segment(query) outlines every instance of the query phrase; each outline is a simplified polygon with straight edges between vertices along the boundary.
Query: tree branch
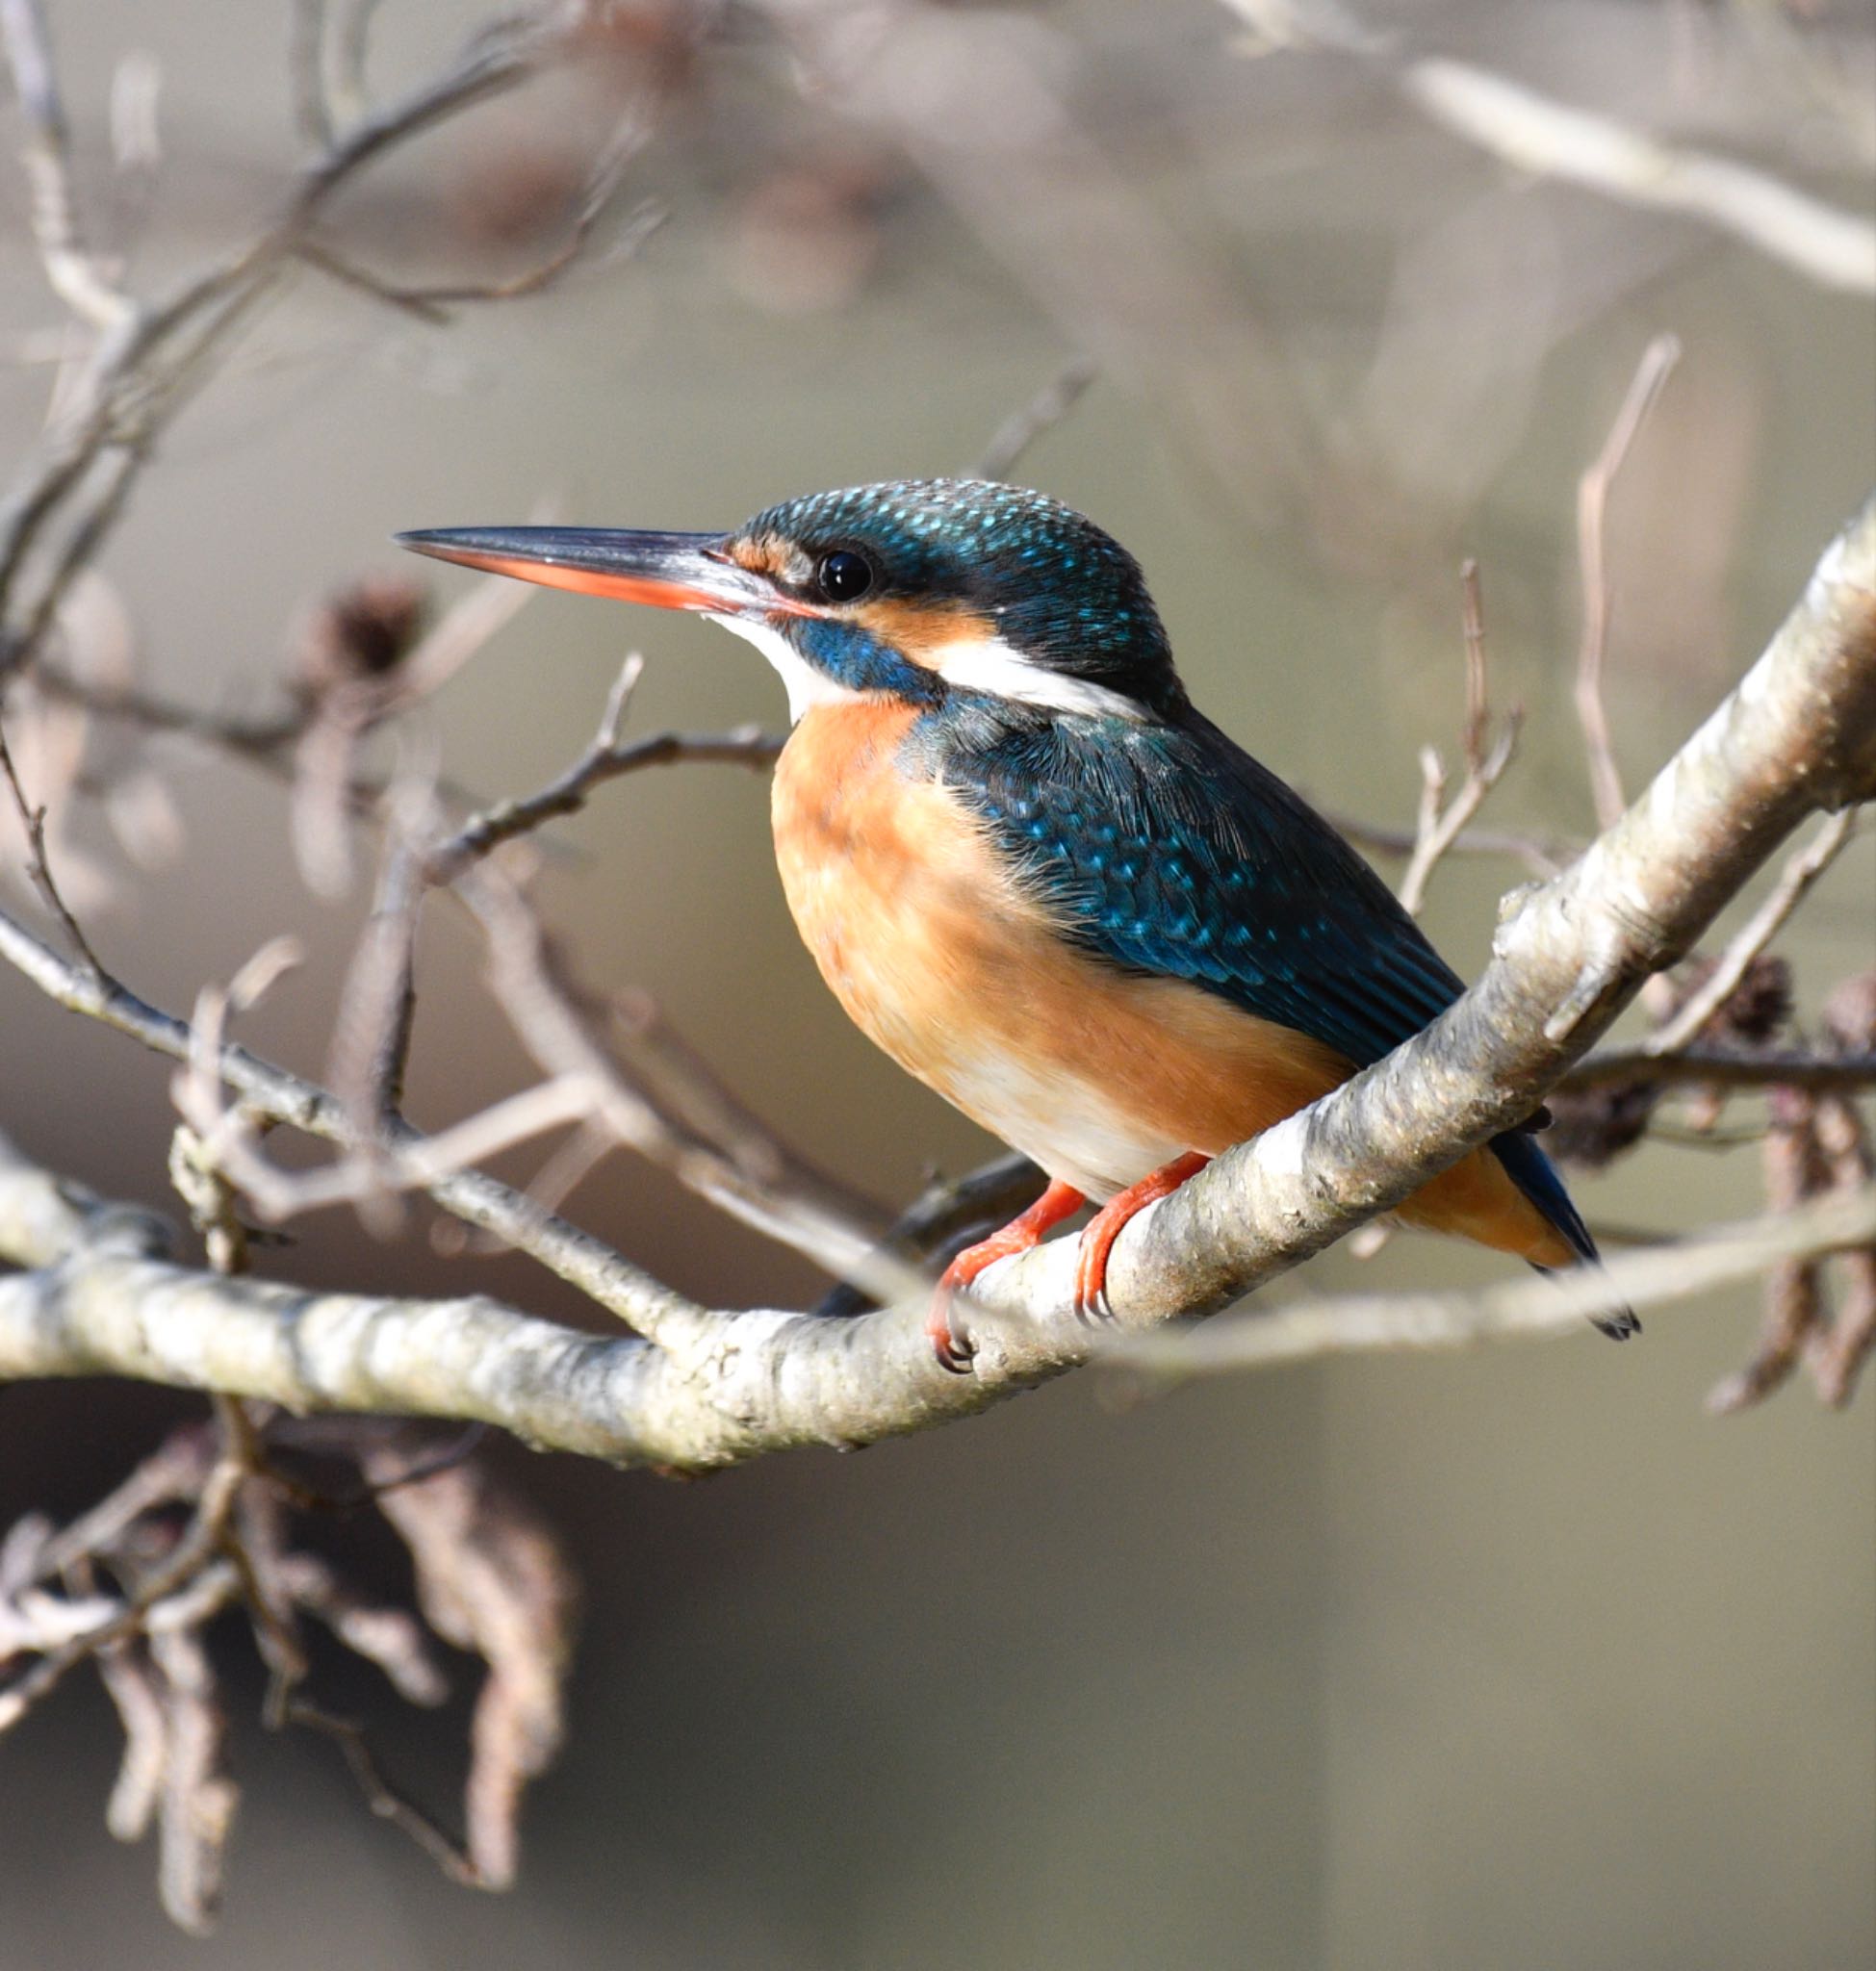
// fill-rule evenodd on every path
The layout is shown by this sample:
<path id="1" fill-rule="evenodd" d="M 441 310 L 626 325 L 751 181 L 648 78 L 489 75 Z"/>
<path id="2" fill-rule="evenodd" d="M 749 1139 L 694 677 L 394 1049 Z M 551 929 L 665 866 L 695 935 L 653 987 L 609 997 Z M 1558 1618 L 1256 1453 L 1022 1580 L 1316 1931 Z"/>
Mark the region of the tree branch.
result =
<path id="1" fill-rule="evenodd" d="M 528 1255 L 642 1333 L 667 1321 L 681 1324 L 704 1313 L 589 1234 L 545 1211 L 520 1191 L 471 1169 L 443 1172 L 421 1187 L 442 1209 Z M 4 912 L 0 912 L 0 959 L 5 959 L 58 1004 L 127 1035 L 161 1055 L 182 1063 L 191 1061 L 193 1039 L 190 1025 L 144 1002 L 110 975 L 91 975 L 64 960 Z M 356 1142 L 342 1104 L 326 1090 L 231 1043 L 218 1054 L 218 1070 L 225 1084 L 260 1112 L 323 1140 L 349 1147 Z M 424 1133 L 398 1121 L 386 1132 L 393 1146 L 415 1147 L 426 1140 Z"/>
<path id="2" fill-rule="evenodd" d="M 1457 61 L 1426 59 L 1410 64 L 1399 76 L 1401 91 L 1435 123 L 1525 171 L 1573 182 L 1630 205 L 1683 214 L 1728 233 L 1824 286 L 1851 294 L 1876 293 L 1876 228 L 1860 215 L 1839 210 L 1751 167 L 1707 152 L 1674 148 L 1608 117 L 1551 99 L 1506 77 Z"/>
<path id="3" fill-rule="evenodd" d="M 35 186 L 35 226 L 53 284 L 94 333 L 40 447 L 0 509 L 0 678 L 32 656 L 65 589 L 117 517 L 156 438 L 208 363 L 289 268 L 336 192 L 380 156 L 528 77 L 566 43 L 578 25 L 578 10 L 545 6 L 473 36 L 453 64 L 382 110 L 361 116 L 305 167 L 276 217 L 249 239 L 152 299 L 120 296 L 109 284 L 77 230 L 64 133 L 38 7 L 33 0 L 5 0 L 0 21 L 27 118 L 26 161 Z M 69 510 L 69 537 L 34 592 L 21 602 L 13 594 L 30 553 L 52 521 Z"/>
<path id="4" fill-rule="evenodd" d="M 1335 1354 L 1462 1346 L 1485 1340 L 1568 1335 L 1580 1330 L 1586 1315 L 1603 1310 L 1614 1290 L 1632 1307 L 1664 1306 L 1760 1273 L 1769 1266 L 1863 1247 L 1876 1240 L 1876 1189 L 1865 1188 L 1850 1196 L 1836 1195 L 1708 1231 L 1671 1243 L 1612 1256 L 1604 1280 L 1580 1270 L 1557 1279 L 1515 1277 L 1474 1293 L 1370 1293 L 1303 1298 L 1274 1310 L 1231 1316 L 1194 1331 L 1145 1333 L 1118 1339 L 1107 1352 L 1109 1360 L 1183 1376 L 1277 1366 Z"/>

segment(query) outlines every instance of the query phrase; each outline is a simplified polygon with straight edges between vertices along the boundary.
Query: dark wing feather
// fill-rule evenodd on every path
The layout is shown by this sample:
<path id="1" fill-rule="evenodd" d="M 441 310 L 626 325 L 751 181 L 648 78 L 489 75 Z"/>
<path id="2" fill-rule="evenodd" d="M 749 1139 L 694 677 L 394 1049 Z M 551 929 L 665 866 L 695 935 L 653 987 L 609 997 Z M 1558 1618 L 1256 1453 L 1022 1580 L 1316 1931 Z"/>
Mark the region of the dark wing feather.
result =
<path id="1" fill-rule="evenodd" d="M 1464 986 L 1374 871 L 1306 802 L 1202 717 L 1187 709 L 1174 724 L 981 716 L 945 721 L 929 764 L 977 807 L 1002 848 L 1055 908 L 1067 934 L 1113 962 L 1138 972 L 1191 980 L 1260 1017 L 1307 1034 L 1362 1066 L 1376 1062 L 1428 1024 L 1459 997 Z M 1528 1135 L 1509 1132 L 1491 1145 L 1515 1182 L 1586 1260 L 1596 1248 L 1553 1165 Z M 1629 1333 L 1632 1316 L 1598 1324 Z"/>
<path id="2" fill-rule="evenodd" d="M 1195 713 L 1176 726 L 1065 719 L 1005 730 L 996 740 L 945 762 L 945 775 L 976 805 L 999 840 L 1082 944 L 1128 969 L 1193 980 L 1261 1017 L 1306 1033 L 1366 1066 L 1426 1026 L 1459 996 L 1463 986 L 1371 868 L 1289 787 Z"/>

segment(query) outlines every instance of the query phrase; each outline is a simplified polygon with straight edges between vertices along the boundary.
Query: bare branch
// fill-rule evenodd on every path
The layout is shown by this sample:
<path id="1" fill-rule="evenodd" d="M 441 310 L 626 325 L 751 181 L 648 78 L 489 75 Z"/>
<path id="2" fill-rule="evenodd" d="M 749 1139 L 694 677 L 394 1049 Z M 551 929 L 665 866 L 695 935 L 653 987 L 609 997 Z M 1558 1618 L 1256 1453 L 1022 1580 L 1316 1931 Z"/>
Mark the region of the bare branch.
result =
<path id="1" fill-rule="evenodd" d="M 543 928 L 519 892 L 487 865 L 460 881 L 458 890 L 484 927 L 488 942 L 490 985 L 520 1038 L 549 1076 L 579 1082 L 587 1090 L 593 1123 L 658 1164 L 734 1217 L 816 1261 L 835 1276 L 884 1295 L 914 1294 L 928 1288 L 924 1276 L 879 1244 L 879 1228 L 859 1200 L 776 1142 L 717 1087 L 701 1083 L 695 1061 L 673 1062 L 668 1047 L 637 1050 L 646 1089 L 626 1078 L 583 1011 L 578 992 L 567 982 Z M 668 1112 L 688 1100 L 694 1121 L 699 1097 L 731 1128 L 685 1128 Z M 650 1099 L 661 1083 L 677 1103 Z M 738 1154 L 739 1140 L 755 1147 L 756 1155 Z"/>
<path id="2" fill-rule="evenodd" d="M 1876 1239 L 1876 1188 L 1846 1198 L 1835 1196 L 1724 1227 L 1666 1245 L 1612 1255 L 1603 1277 L 1586 1269 L 1549 1279 L 1515 1279 L 1471 1293 L 1401 1293 L 1327 1296 L 1214 1321 L 1197 1329 L 1118 1337 L 1105 1352 L 1114 1362 L 1184 1375 L 1271 1367 L 1326 1355 L 1403 1348 L 1451 1348 L 1485 1340 L 1574 1334 L 1586 1317 L 1617 1301 L 1638 1308 L 1669 1304 L 1762 1272 L 1769 1266 L 1802 1263 Z"/>
<path id="3" fill-rule="evenodd" d="M 1412 854 L 1399 888 L 1400 901 L 1410 915 L 1418 915 L 1424 902 L 1426 885 L 1437 863 L 1449 853 L 1507 768 L 1515 753 L 1523 714 L 1517 707 L 1508 715 L 1497 739 L 1490 742 L 1490 720 L 1482 609 L 1477 563 L 1468 559 L 1462 570 L 1463 619 L 1468 707 L 1462 731 L 1462 755 L 1466 771 L 1462 785 L 1450 804 L 1445 802 L 1446 772 L 1437 753 L 1429 747 L 1422 753 L 1423 796 Z"/>
<path id="4" fill-rule="evenodd" d="M 447 1211 L 532 1257 L 627 1322 L 681 1324 L 704 1314 L 590 1235 L 542 1211 L 527 1196 L 475 1171 L 452 1170 L 424 1185 L 427 1194 Z M 68 963 L 11 917 L 0 911 L 0 954 L 58 1004 L 115 1028 L 173 1061 L 190 1060 L 194 1039 L 189 1025 L 150 1006 L 110 976 L 94 977 Z M 342 1105 L 328 1092 L 234 1045 L 221 1051 L 218 1068 L 223 1080 L 259 1113 L 342 1146 L 353 1141 Z M 424 1134 L 399 1123 L 389 1134 L 397 1144 L 420 1144 Z"/>
<path id="5" fill-rule="evenodd" d="M 424 876 L 431 884 L 448 884 L 501 844 L 535 830 L 548 821 L 578 812 L 596 788 L 609 781 L 649 766 L 714 760 L 762 769 L 772 764 L 784 742 L 751 725 L 718 735 L 661 734 L 629 743 L 622 739 L 623 715 L 643 662 L 634 653 L 627 660 L 608 699 L 595 740 L 570 767 L 530 797 L 504 801 L 470 818 L 458 831 L 430 850 L 424 859 Z"/>
<path id="6" fill-rule="evenodd" d="M 22 784 L 5 735 L 4 726 L 0 724 L 0 777 L 5 779 L 24 837 L 26 869 L 30 880 L 90 973 L 101 977 L 101 965 L 79 922 L 65 902 L 48 863 L 45 840 L 47 810 L 43 806 L 32 806 Z"/>
<path id="7" fill-rule="evenodd" d="M 73 304 L 96 322 L 95 340 L 40 448 L 0 510 L 0 676 L 31 657 L 64 589 L 121 509 L 153 440 L 180 407 L 206 366 L 283 275 L 336 192 L 382 155 L 489 97 L 520 84 L 564 46 L 575 17 L 561 8 L 541 8 L 475 36 L 452 66 L 382 110 L 360 117 L 305 168 L 275 218 L 244 243 L 153 299 L 108 310 L 82 287 Z M 29 166 L 47 189 L 39 199 L 41 242 L 77 249 L 61 131 L 35 0 L 8 0 L 4 26 L 29 116 Z M 71 539 L 34 596 L 20 606 L 13 595 L 27 555 L 50 523 L 69 507 L 73 514 Z M 114 459 L 99 490 L 87 494 L 95 466 Z"/>
<path id="8" fill-rule="evenodd" d="M 1725 231 L 1824 286 L 1859 294 L 1876 292 L 1876 228 L 1862 217 L 1832 207 L 1752 167 L 1701 151 L 1678 150 L 1608 117 L 1555 101 L 1500 74 L 1457 61 L 1426 59 L 1410 64 L 1398 78 L 1402 94 L 1444 127 L 1525 171 L 1574 182 L 1625 203 L 1686 215 Z"/>
<path id="9" fill-rule="evenodd" d="M 195 1517 L 170 1554 L 140 1582 L 137 1591 L 114 1614 L 40 1656 L 32 1669 L 0 1693 L 0 1734 L 11 1729 L 76 1666 L 147 1629 L 153 1633 L 165 1625 L 163 1606 L 170 1597 L 185 1594 L 197 1584 L 209 1560 L 219 1549 L 245 1467 L 237 1449 L 225 1448 L 203 1483 Z"/>
<path id="10" fill-rule="evenodd" d="M 1582 627 L 1577 673 L 1576 703 L 1587 751 L 1591 786 L 1600 827 L 1609 829 L 1621 814 L 1626 802 L 1603 697 L 1603 677 L 1607 649 L 1612 602 L 1606 554 L 1606 523 L 1609 492 L 1644 422 L 1680 357 L 1680 343 L 1672 335 L 1662 335 L 1650 342 L 1602 450 L 1580 481 L 1578 502 L 1579 551 L 1582 587 Z"/>
<path id="11" fill-rule="evenodd" d="M 1099 374 L 1098 366 L 1091 360 L 1079 359 L 1071 363 L 997 428 L 984 450 L 966 472 L 969 476 L 986 479 L 1003 479 L 1037 442 L 1067 417 Z"/>
<path id="12" fill-rule="evenodd" d="M 336 251 L 315 241 L 302 241 L 295 250 L 309 266 L 377 300 L 433 325 L 447 324 L 457 306 L 504 302 L 537 295 L 551 289 L 567 270 L 585 258 L 599 221 L 644 139 L 637 133 L 630 142 L 615 145 L 578 209 L 565 241 L 543 259 L 513 276 L 483 282 L 408 286 L 395 283 L 350 262 Z M 630 257 L 664 223 L 663 208 L 646 203 L 630 215 L 601 260 L 605 266 Z"/>
<path id="13" fill-rule="evenodd" d="M 0 38 L 4 41 L 23 121 L 21 155 L 30 192 L 33 229 L 51 287 L 72 311 L 101 329 L 114 329 L 128 318 L 134 306 L 100 258 L 88 249 L 80 223 L 72 177 L 68 135 L 40 0 L 0 0 Z"/>
<path id="14" fill-rule="evenodd" d="M 1813 885 L 1847 844 L 1856 827 L 1858 809 L 1848 807 L 1827 817 L 1810 843 L 1788 858 L 1772 892 L 1725 948 L 1710 975 L 1642 1045 L 1645 1053 L 1659 1055 L 1676 1053 L 1692 1041 L 1735 990 L 1752 963 L 1769 945 Z"/>

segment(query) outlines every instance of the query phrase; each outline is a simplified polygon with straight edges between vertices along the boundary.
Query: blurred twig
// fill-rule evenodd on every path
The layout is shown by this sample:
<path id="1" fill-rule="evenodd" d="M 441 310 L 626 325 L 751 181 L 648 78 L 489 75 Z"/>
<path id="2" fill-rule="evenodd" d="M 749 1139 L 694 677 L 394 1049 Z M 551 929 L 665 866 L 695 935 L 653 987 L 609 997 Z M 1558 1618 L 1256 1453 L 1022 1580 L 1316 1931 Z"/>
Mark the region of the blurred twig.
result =
<path id="1" fill-rule="evenodd" d="M 1033 445 L 1066 417 L 1099 374 L 1097 364 L 1084 359 L 1069 364 L 1030 400 L 1001 423 L 983 451 L 967 470 L 967 475 L 984 479 L 1004 479 Z"/>
<path id="2" fill-rule="evenodd" d="M 1623 811 L 1625 799 L 1605 705 L 1603 683 L 1613 601 L 1606 565 L 1606 525 L 1609 493 L 1642 425 L 1680 357 L 1680 342 L 1670 334 L 1657 337 L 1646 349 L 1601 451 L 1579 481 L 1578 532 L 1582 592 L 1582 625 L 1576 681 L 1576 705 L 1584 739 L 1599 826 L 1607 829 Z"/>
<path id="3" fill-rule="evenodd" d="M 7 739 L 4 725 L 0 725 L 0 778 L 4 778 L 22 833 L 25 850 L 25 866 L 30 881 L 92 976 L 102 977 L 102 967 L 84 931 L 64 897 L 48 862 L 46 851 L 46 809 L 30 802 L 18 775 Z"/>
<path id="4" fill-rule="evenodd" d="M 1646 1042 L 1634 1046 L 1597 1050 L 1572 1068 L 1556 1085 L 1565 1089 L 1592 1088 L 1640 1076 L 1677 1084 L 1714 1085 L 1737 1088 L 1797 1087 L 1854 1093 L 1876 1086 L 1876 1053 L 1804 1052 L 1787 1048 L 1714 1047 L 1686 1043 L 1673 1053 L 1660 1054 Z"/>
<path id="5" fill-rule="evenodd" d="M 642 768 L 683 761 L 720 761 L 760 769 L 772 764 L 784 742 L 755 727 L 743 727 L 722 734 L 665 733 L 629 742 L 623 738 L 623 724 L 632 691 L 643 666 L 636 653 L 628 658 L 609 695 L 594 741 L 571 766 L 532 796 L 501 802 L 475 815 L 426 853 L 424 868 L 426 882 L 446 885 L 501 844 L 535 830 L 548 821 L 578 812 L 593 790 L 608 781 Z"/>
<path id="6" fill-rule="evenodd" d="M 22 120 L 21 159 L 29 185 L 32 227 L 50 286 L 73 312 L 99 329 L 116 329 L 135 309 L 106 262 L 89 247 L 80 219 L 72 175 L 67 128 L 40 0 L 0 0 L 0 35 L 12 71 Z"/>
<path id="7" fill-rule="evenodd" d="M 1643 1043 L 1645 1053 L 1669 1056 L 1688 1046 L 1737 986 L 1756 958 L 1767 948 L 1810 890 L 1849 841 L 1856 825 L 1858 809 L 1846 808 L 1825 818 L 1811 842 L 1788 858 L 1772 892 L 1726 947 L 1709 976 Z"/>
<path id="8" fill-rule="evenodd" d="M 29 120 L 29 167 L 36 173 L 38 226 L 54 288 L 90 323 L 92 338 L 39 449 L 0 509 L 0 675 L 33 657 L 64 592 L 113 525 L 156 439 L 215 356 L 284 273 L 337 192 L 387 152 L 524 79 L 560 47 L 571 16 L 555 7 L 522 14 L 472 38 L 453 64 L 380 111 L 360 116 L 307 165 L 276 216 L 255 235 L 160 294 L 116 302 L 81 243 L 64 159 L 63 128 L 38 10 L 31 0 L 7 0 L 0 21 Z M 68 530 L 36 591 L 17 593 L 26 558 L 60 515 Z"/>
<path id="9" fill-rule="evenodd" d="M 1567 180 L 1632 205 L 1683 214 L 1725 231 L 1824 286 L 1855 294 L 1876 293 L 1876 229 L 1864 218 L 1828 205 L 1751 166 L 1697 150 L 1675 148 L 1603 115 L 1553 100 L 1503 75 L 1459 62 L 1423 58 L 1401 70 L 1402 95 L 1451 132 L 1534 175 Z"/>
<path id="10" fill-rule="evenodd" d="M 1413 851 L 1398 890 L 1401 904 L 1410 915 L 1418 915 L 1432 871 L 1460 836 L 1512 760 L 1523 715 L 1517 706 L 1507 715 L 1496 739 L 1491 738 L 1484 629 L 1477 563 L 1468 559 L 1462 570 L 1463 615 L 1467 710 L 1462 732 L 1463 782 L 1448 804 L 1446 769 L 1437 752 L 1429 746 L 1422 751 L 1423 791 Z"/>
<path id="11" fill-rule="evenodd" d="M 226 1768 L 226 1710 L 206 1632 L 227 1609 L 244 1608 L 257 1648 L 273 1672 L 272 1722 L 314 1726 L 339 1739 L 375 1811 L 403 1828 L 458 1881 L 500 1888 L 514 1879 L 521 1795 L 557 1751 L 576 1596 L 565 1559 L 546 1525 L 458 1446 L 446 1461 L 413 1459 L 403 1431 L 358 1420 L 325 1427 L 324 1452 L 354 1464 L 364 1481 L 353 1503 L 370 1500 L 409 1549 L 427 1629 L 413 1611 L 368 1601 L 323 1557 L 293 1546 L 284 1487 L 267 1465 L 267 1420 L 221 1396 L 218 1434 L 193 1424 L 177 1432 L 103 1503 L 60 1532 L 39 1516 L 18 1523 L 0 1544 L 0 1679 L 24 1657 L 33 1660 L 0 1686 L 0 1732 L 20 1720 L 80 1663 L 94 1661 L 124 1727 L 124 1758 L 107 1815 L 112 1833 L 127 1841 L 158 1829 L 160 1891 L 169 1915 L 193 1933 L 211 1927 L 239 1792 Z M 434 1706 L 448 1695 L 430 1634 L 483 1660 L 487 1670 L 472 1725 L 464 1850 L 383 1780 L 362 1731 L 328 1715 L 301 1691 L 308 1664 L 295 1633 L 299 1614 L 317 1618 L 345 1648 L 379 1668 L 409 1702 Z M 97 1592 L 106 1574 L 129 1584 L 121 1597 Z M 176 1505 L 193 1508 L 180 1536 L 169 1523 Z M 240 1292 L 244 1283 L 220 1274 L 222 1291 Z"/>
<path id="12" fill-rule="evenodd" d="M 1338 0 L 1222 0 L 1260 35 L 1264 47 L 1334 49 L 1383 68 L 1402 98 L 1442 128 L 1531 176 L 1571 182 L 1627 205 L 1680 214 L 1716 227 L 1824 286 L 1850 293 L 1876 293 L 1876 227 L 1861 215 L 1837 209 L 1753 166 L 1698 150 L 1676 147 L 1609 116 L 1557 101 L 1505 75 L 1464 61 L 1403 54 L 1400 35 L 1374 33 Z"/>

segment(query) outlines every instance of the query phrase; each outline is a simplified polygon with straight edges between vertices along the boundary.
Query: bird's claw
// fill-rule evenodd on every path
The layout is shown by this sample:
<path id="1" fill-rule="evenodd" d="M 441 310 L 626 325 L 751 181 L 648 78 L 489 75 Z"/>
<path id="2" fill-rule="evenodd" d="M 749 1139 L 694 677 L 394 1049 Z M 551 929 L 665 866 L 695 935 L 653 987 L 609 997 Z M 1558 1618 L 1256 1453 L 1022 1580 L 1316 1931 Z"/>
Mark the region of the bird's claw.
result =
<path id="1" fill-rule="evenodd" d="M 1115 1313 L 1109 1296 L 1103 1268 L 1100 1278 L 1091 1281 L 1078 1276 L 1073 1304 L 1074 1317 L 1084 1325 L 1090 1327 L 1111 1323 L 1115 1318 Z"/>
<path id="2" fill-rule="evenodd" d="M 935 1296 L 926 1324 L 926 1331 L 938 1366 L 949 1373 L 960 1375 L 970 1373 L 977 1350 L 969 1336 L 953 1319 L 951 1312 L 951 1293 L 941 1285 Z"/>
<path id="3" fill-rule="evenodd" d="M 954 1319 L 951 1309 L 956 1293 L 969 1290 L 981 1274 L 997 1261 L 1033 1248 L 1050 1228 L 1084 1205 L 1083 1195 L 1060 1180 L 1052 1180 L 1041 1196 L 1024 1212 L 997 1232 L 961 1251 L 947 1267 L 936 1289 L 925 1327 L 940 1368 L 956 1375 L 970 1372 L 978 1349 Z"/>

